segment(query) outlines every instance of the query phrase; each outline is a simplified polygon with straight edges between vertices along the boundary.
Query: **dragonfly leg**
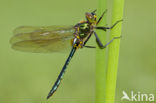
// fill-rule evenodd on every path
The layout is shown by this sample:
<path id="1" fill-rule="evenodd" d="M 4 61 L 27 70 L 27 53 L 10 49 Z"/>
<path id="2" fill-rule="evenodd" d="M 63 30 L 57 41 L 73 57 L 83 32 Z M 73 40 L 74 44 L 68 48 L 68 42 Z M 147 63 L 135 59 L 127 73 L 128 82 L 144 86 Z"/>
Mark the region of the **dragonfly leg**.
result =
<path id="1" fill-rule="evenodd" d="M 100 27 L 95 27 L 96 29 L 100 29 L 106 31 L 107 29 L 111 29 L 116 26 L 116 25 L 120 22 L 124 20 L 120 20 L 116 21 L 111 27 L 102 27 L 98 26 Z"/>
<path id="2" fill-rule="evenodd" d="M 103 13 L 98 20 L 96 24 L 98 25 L 101 20 L 106 12 L 107 12 L 107 8 Z"/>
<path id="3" fill-rule="evenodd" d="M 106 48 L 111 42 L 113 42 L 114 39 L 118 39 L 122 37 L 121 36 L 119 37 L 115 37 L 107 43 L 104 45 L 102 43 L 96 33 L 97 32 L 94 32 L 95 38 L 96 36 L 96 41 L 99 47 L 102 49 Z"/>
<path id="4" fill-rule="evenodd" d="M 84 47 L 85 45 L 90 38 L 93 33 L 93 31 L 92 31 L 84 42 L 83 45 Z"/>
<path id="5" fill-rule="evenodd" d="M 85 46 L 83 47 L 90 48 L 97 48 L 94 46 Z"/>
<path id="6" fill-rule="evenodd" d="M 85 45 L 90 38 L 93 33 L 94 32 L 91 32 L 88 37 L 84 42 L 83 46 L 87 48 L 97 48 L 93 46 L 85 46 Z"/>
<path id="7" fill-rule="evenodd" d="M 96 9 L 92 12 L 90 13 L 95 13 L 97 10 Z"/>

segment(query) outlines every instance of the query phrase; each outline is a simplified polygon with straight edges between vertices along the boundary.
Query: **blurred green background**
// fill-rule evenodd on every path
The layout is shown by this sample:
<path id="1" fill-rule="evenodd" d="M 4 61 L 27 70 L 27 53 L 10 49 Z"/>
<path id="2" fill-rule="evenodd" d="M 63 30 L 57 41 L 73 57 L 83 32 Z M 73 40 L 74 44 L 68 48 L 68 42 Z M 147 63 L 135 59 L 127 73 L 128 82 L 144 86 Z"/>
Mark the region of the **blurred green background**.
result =
<path id="1" fill-rule="evenodd" d="M 97 8 L 97 0 L 54 0 L 0 0 L 0 103 L 94 103 L 95 99 L 95 49 L 87 49 L 85 48 L 77 51 L 69 66 L 65 74 L 63 81 L 60 86 L 56 93 L 47 102 L 46 97 L 57 77 L 69 53 L 54 53 L 48 54 L 28 53 L 16 51 L 12 50 L 9 43 L 9 39 L 13 36 L 12 31 L 17 27 L 23 25 L 39 26 L 60 25 L 73 25 L 80 21 L 85 19 L 83 13 L 92 11 Z M 116 99 L 116 103 L 131 103 L 128 101 L 121 101 L 122 93 L 123 90 L 130 94 L 131 91 L 145 93 L 152 93 L 156 95 L 156 45 L 156 29 L 155 31 L 156 15 L 155 11 L 156 9 L 156 1 L 152 0 L 125 0 L 124 20 L 123 25 L 122 33 L 123 37 L 121 40 L 121 45 L 119 63 L 117 84 Z M 90 45 L 95 45 L 95 39 L 93 36 L 89 42 Z"/>

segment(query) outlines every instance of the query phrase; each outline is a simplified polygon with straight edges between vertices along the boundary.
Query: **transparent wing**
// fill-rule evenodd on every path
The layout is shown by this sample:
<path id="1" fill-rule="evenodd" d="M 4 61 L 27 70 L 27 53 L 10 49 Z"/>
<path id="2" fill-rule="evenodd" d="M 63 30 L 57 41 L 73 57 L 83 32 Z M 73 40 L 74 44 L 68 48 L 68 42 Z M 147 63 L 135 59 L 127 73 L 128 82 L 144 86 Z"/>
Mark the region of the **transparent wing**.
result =
<path id="1" fill-rule="evenodd" d="M 24 51 L 29 52 L 42 53 L 55 52 L 67 50 L 72 47 L 71 46 L 70 40 L 73 38 L 73 34 L 74 30 L 72 26 L 56 26 L 40 27 L 26 26 L 22 26 L 17 28 L 14 31 L 14 35 L 10 40 L 11 45 L 12 43 L 12 48 L 16 50 Z"/>

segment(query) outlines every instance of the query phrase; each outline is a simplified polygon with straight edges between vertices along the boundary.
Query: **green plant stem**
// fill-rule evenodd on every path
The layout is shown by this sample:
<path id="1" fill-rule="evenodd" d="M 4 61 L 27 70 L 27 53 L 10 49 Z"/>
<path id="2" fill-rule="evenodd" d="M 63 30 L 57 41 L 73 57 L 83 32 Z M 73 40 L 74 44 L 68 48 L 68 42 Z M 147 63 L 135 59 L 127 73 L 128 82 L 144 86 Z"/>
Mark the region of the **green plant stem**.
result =
<path id="1" fill-rule="evenodd" d="M 106 90 L 106 65 L 107 67 L 106 62 L 106 49 L 100 49 L 97 45 L 96 50 L 96 97 L 95 102 L 98 103 L 105 103 L 104 100 L 105 102 Z M 99 18 L 106 9 L 106 5 L 107 1 L 106 3 L 107 0 L 98 0 L 98 6 L 97 13 Z M 106 32 L 99 30 L 96 31 L 96 32 L 103 44 L 106 44 Z M 106 13 L 100 22 L 101 23 L 97 26 L 101 25 L 99 26 L 104 26 L 106 23 Z"/>
<path id="2" fill-rule="evenodd" d="M 106 85 L 107 83 L 106 90 L 106 103 L 114 103 L 115 99 L 115 91 L 116 87 L 117 73 L 118 61 L 119 53 L 120 43 L 120 39 L 115 39 L 109 46 L 108 61 L 107 76 Z M 113 4 L 112 19 L 112 24 L 113 24 L 117 21 L 123 19 L 123 12 L 124 4 L 124 0 L 113 0 Z M 122 22 L 121 22 L 117 24 L 111 31 L 110 39 L 112 39 L 114 37 L 120 37 L 121 33 L 121 26 Z"/>

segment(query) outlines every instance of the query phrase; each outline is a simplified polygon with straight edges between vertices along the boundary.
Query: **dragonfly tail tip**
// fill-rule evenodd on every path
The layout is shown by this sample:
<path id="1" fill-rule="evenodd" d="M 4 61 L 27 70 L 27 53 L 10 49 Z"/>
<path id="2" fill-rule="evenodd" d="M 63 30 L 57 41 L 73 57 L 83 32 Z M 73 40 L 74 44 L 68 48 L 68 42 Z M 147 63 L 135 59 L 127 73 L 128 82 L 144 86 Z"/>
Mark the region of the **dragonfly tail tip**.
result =
<path id="1" fill-rule="evenodd" d="M 52 96 L 50 95 L 48 95 L 47 98 L 47 100 Z"/>

